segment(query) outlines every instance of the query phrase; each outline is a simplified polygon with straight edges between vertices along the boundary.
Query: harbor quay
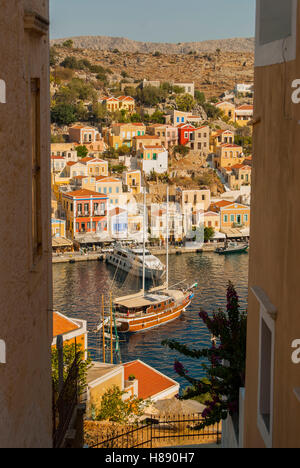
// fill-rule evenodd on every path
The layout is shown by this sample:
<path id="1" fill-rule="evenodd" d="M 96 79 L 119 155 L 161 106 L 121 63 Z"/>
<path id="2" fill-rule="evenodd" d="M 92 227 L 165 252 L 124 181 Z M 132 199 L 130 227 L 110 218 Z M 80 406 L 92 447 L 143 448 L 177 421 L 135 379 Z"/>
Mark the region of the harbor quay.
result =
<path id="1" fill-rule="evenodd" d="M 59 254 L 53 253 L 52 258 L 52 264 L 61 263 L 70 263 L 88 261 L 105 261 L 106 253 L 101 249 L 91 252 L 67 252 Z M 191 253 L 210 252 L 214 252 L 217 247 L 223 247 L 225 243 L 221 242 L 213 243 L 205 244 L 200 248 L 174 247 L 169 247 L 169 254 L 174 255 L 178 255 Z M 163 255 L 167 254 L 165 248 L 155 247 L 150 247 L 149 249 L 153 255 Z"/>

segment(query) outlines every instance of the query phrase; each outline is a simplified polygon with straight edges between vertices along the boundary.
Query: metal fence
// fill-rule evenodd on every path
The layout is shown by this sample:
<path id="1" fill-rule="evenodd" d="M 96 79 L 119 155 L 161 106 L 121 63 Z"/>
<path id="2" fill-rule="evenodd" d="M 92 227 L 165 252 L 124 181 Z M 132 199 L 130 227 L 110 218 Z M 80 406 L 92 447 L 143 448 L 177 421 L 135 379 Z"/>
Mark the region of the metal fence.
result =
<path id="1" fill-rule="evenodd" d="M 173 416 L 169 415 L 156 419 L 151 419 L 145 422 L 132 426 L 121 427 L 120 425 L 115 424 L 99 426 L 95 433 L 86 433 L 86 444 L 91 448 L 149 448 L 184 445 L 190 444 L 213 443 L 221 443 L 221 435 L 220 424 L 203 428 L 200 428 L 200 424 L 204 422 L 201 415 L 187 415 L 183 416 L 177 415 Z"/>
<path id="2" fill-rule="evenodd" d="M 74 360 L 71 366 L 61 391 L 57 396 L 54 391 L 53 394 L 53 447 L 58 448 L 60 447 L 67 431 L 75 408 L 78 402 L 78 385 L 79 363 L 80 363 L 79 354 L 76 353 Z"/>

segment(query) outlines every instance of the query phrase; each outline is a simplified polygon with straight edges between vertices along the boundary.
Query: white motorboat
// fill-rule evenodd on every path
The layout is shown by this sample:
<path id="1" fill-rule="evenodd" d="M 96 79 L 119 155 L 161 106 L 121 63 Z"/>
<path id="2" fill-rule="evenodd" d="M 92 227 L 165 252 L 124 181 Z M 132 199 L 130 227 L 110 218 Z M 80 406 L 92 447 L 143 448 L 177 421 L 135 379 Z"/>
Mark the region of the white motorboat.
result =
<path id="1" fill-rule="evenodd" d="M 152 280 L 153 279 L 160 279 L 164 275 L 166 268 L 164 264 L 148 250 L 138 246 L 130 247 L 125 247 L 120 244 L 116 244 L 112 253 L 108 253 L 106 256 L 106 261 L 119 269 L 141 277 L 143 276 L 143 261 L 145 265 L 145 278 Z"/>

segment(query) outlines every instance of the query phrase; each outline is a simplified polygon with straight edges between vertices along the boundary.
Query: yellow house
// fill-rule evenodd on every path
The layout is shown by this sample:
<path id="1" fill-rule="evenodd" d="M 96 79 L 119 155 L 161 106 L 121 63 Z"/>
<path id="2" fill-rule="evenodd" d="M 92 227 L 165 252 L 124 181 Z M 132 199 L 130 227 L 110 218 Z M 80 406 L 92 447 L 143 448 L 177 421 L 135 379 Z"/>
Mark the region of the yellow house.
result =
<path id="1" fill-rule="evenodd" d="M 130 96 L 122 96 L 115 98 L 117 97 L 110 96 L 112 97 L 105 97 L 100 99 L 99 101 L 106 106 L 107 111 L 110 112 L 115 112 L 119 110 L 124 110 L 128 112 L 129 113 L 133 113 L 135 110 L 135 99 Z"/>
<path id="2" fill-rule="evenodd" d="M 242 204 L 237 203 L 233 203 L 220 208 L 220 222 L 221 230 L 228 228 L 249 227 L 250 225 L 250 207 Z"/>
<path id="3" fill-rule="evenodd" d="M 229 167 L 234 165 L 243 163 L 245 156 L 243 152 L 243 148 L 235 144 L 225 143 L 216 147 L 216 152 L 213 157 L 213 168 L 220 169 L 225 167 Z"/>
<path id="4" fill-rule="evenodd" d="M 135 194 L 139 194 L 141 191 L 141 181 L 142 183 L 141 176 L 141 171 L 139 170 L 135 170 L 133 171 L 129 171 L 124 173 L 123 176 L 123 182 L 125 186 L 127 186 L 129 191 L 135 195 Z"/>
<path id="5" fill-rule="evenodd" d="M 66 221 L 62 219 L 55 218 L 51 218 L 51 231 L 52 237 L 57 237 L 55 236 L 62 237 L 66 237 Z"/>
<path id="6" fill-rule="evenodd" d="M 81 159 L 80 162 L 81 163 L 87 166 L 87 174 L 90 176 L 104 176 L 104 177 L 108 176 L 108 162 L 100 159 L 90 157 L 86 157 Z"/>
<path id="7" fill-rule="evenodd" d="M 222 144 L 232 144 L 234 143 L 234 139 L 235 133 L 230 130 L 218 130 L 216 131 L 212 131 L 210 137 L 210 152 L 212 153 L 216 153 L 216 148 Z"/>
<path id="8" fill-rule="evenodd" d="M 111 129 L 106 131 L 106 141 L 108 145 L 116 149 L 123 145 L 130 147 L 132 147 L 133 138 L 137 136 L 141 136 L 145 135 L 146 130 L 146 126 L 142 123 L 129 123 L 123 124 L 119 123 L 111 124 Z"/>
<path id="9" fill-rule="evenodd" d="M 123 201 L 122 192 L 122 180 L 117 178 L 111 177 L 96 177 L 95 187 L 95 191 L 102 194 L 109 196 L 109 205 L 119 205 Z"/>
<path id="10" fill-rule="evenodd" d="M 251 170 L 252 172 L 251 166 L 244 164 L 237 164 L 226 168 L 222 168 L 222 173 L 223 173 L 228 184 L 231 190 L 240 190 L 241 186 L 251 185 Z"/>
<path id="11" fill-rule="evenodd" d="M 236 109 L 234 104 L 228 101 L 222 101 L 215 104 L 216 109 L 217 108 L 226 116 L 232 121 L 236 120 L 235 119 L 235 109 Z"/>
<path id="12" fill-rule="evenodd" d="M 253 106 L 251 105 L 243 105 L 236 108 L 235 113 L 235 122 L 240 126 L 245 126 L 249 124 L 252 121 L 253 117 Z"/>
<path id="13" fill-rule="evenodd" d="M 138 151 L 138 150 L 143 148 L 143 146 L 162 146 L 161 139 L 156 135 L 148 135 L 144 134 L 146 135 L 136 136 L 133 139 L 133 141 L 132 146 L 134 151 Z"/>

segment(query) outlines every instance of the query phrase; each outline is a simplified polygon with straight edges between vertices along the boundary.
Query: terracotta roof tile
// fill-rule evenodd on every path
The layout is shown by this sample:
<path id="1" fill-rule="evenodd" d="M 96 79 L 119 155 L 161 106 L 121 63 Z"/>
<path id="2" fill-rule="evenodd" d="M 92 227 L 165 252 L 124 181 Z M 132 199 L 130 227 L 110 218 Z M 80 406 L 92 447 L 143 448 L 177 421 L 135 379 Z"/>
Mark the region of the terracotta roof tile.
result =
<path id="1" fill-rule="evenodd" d="M 153 368 L 138 360 L 132 362 L 124 364 L 124 377 L 127 381 L 131 374 L 135 376 L 138 381 L 138 398 L 146 399 L 175 385 L 175 382 L 169 378 L 161 374 Z"/>
<path id="2" fill-rule="evenodd" d="M 81 327 L 72 321 L 72 320 L 65 316 L 56 312 L 53 312 L 53 337 L 55 337 L 59 335 L 71 332 L 80 328 Z"/>

